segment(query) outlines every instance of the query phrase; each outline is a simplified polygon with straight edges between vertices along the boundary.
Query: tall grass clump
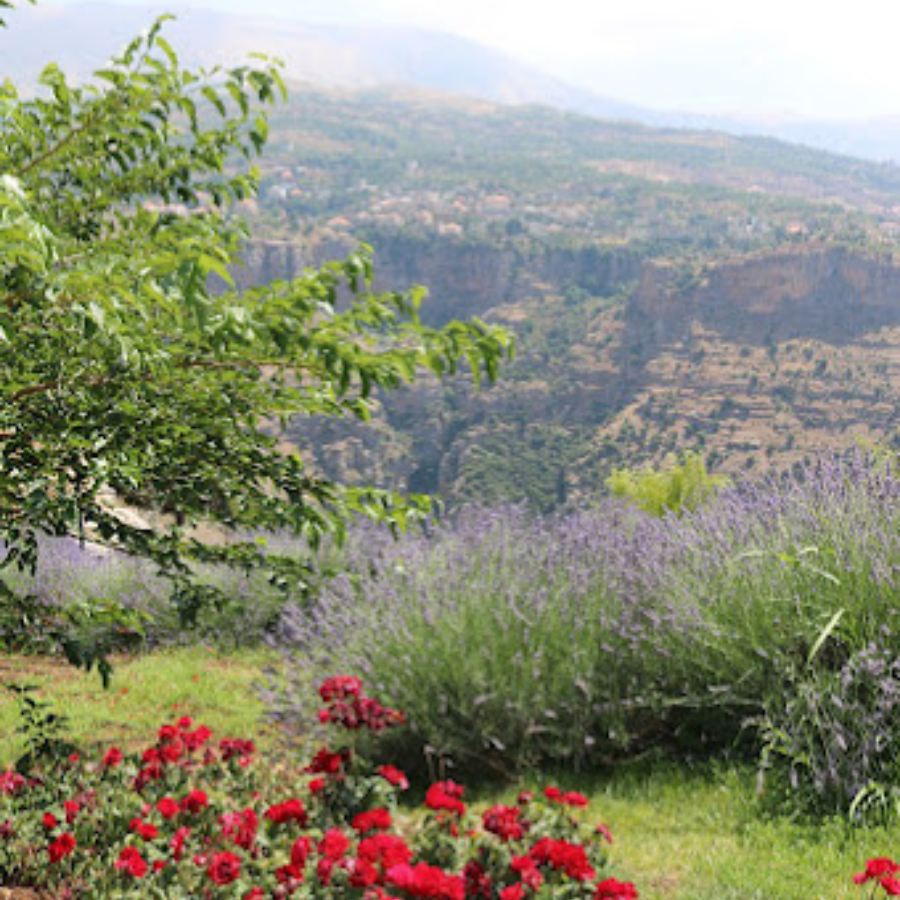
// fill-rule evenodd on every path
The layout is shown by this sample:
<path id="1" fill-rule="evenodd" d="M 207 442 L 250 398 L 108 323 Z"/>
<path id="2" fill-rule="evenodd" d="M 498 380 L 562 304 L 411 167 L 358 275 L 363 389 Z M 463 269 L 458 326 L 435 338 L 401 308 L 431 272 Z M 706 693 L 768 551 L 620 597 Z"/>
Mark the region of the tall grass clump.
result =
<path id="1" fill-rule="evenodd" d="M 359 533 L 347 553 L 343 572 L 309 608 L 289 607 L 281 627 L 290 675 L 273 694 L 273 714 L 284 721 L 301 720 L 297 699 L 310 671 L 357 671 L 392 704 L 410 712 L 405 746 L 391 752 L 452 758 L 457 764 L 505 771 L 536 764 L 582 767 L 660 746 L 681 756 L 730 751 L 763 756 L 770 786 L 784 785 L 812 805 L 844 810 L 861 797 L 887 798 L 899 780 L 900 714 L 897 661 L 900 650 L 900 483 L 891 469 L 861 456 L 824 460 L 797 473 L 728 489 L 699 509 L 657 517 L 617 504 L 560 519 L 529 519 L 520 511 L 467 512 L 429 534 L 408 536 L 396 542 Z"/>

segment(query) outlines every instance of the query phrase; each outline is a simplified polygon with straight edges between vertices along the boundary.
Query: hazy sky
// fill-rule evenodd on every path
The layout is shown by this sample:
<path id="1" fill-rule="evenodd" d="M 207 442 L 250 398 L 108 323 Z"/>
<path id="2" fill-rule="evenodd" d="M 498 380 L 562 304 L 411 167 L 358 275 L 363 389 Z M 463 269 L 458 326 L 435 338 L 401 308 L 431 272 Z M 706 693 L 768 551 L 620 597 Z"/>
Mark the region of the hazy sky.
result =
<path id="1" fill-rule="evenodd" d="M 461 34 L 503 50 L 559 76 L 609 96 L 649 106 L 697 111 L 772 114 L 790 112 L 827 117 L 900 115 L 900 4 L 897 0 L 695 0 L 369 0 L 169 0 L 163 4 L 173 12 L 194 6 L 318 21 L 408 23 Z M 144 6 L 148 0 L 111 0 L 121 5 Z M 42 5 L 78 2 L 74 0 L 42 0 Z"/>

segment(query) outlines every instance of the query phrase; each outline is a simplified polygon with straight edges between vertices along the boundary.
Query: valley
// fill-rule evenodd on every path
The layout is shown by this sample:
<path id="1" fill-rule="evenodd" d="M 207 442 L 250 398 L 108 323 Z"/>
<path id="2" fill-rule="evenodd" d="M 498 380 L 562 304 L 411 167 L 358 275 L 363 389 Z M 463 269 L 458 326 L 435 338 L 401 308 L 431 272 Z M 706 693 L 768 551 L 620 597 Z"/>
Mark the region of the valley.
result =
<path id="1" fill-rule="evenodd" d="M 455 382 L 418 385 L 381 403 L 374 427 L 313 421 L 293 422 L 284 438 L 329 475 L 441 495 L 448 503 L 521 501 L 543 511 L 592 501 L 616 466 L 660 464 L 671 454 L 697 449 L 722 473 L 783 470 L 825 451 L 890 442 L 896 435 L 900 384 L 900 175 L 894 169 L 766 140 L 654 129 L 532 108 L 517 111 L 433 94 L 300 91 L 276 120 L 260 199 L 244 205 L 256 236 L 235 276 L 243 286 L 279 279 L 350 252 L 362 240 L 376 249 L 376 288 L 396 290 L 423 284 L 430 291 L 421 315 L 430 325 L 475 316 L 508 325 L 518 336 L 518 358 L 497 385 L 479 392 Z"/>

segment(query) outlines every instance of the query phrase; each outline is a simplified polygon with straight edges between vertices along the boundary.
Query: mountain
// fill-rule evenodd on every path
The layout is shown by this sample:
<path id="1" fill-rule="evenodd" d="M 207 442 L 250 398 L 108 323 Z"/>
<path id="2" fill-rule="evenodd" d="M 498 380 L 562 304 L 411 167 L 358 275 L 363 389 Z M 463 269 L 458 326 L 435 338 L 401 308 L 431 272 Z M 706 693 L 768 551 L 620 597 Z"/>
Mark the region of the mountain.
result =
<path id="1" fill-rule="evenodd" d="M 376 63 L 393 78 L 424 70 L 441 85 L 490 85 L 505 100 L 550 86 L 525 72 L 518 83 L 492 54 L 470 44 L 436 35 L 427 60 L 412 49 L 394 61 L 391 41 L 427 40 L 394 30 L 297 26 L 210 15 L 171 35 L 187 60 L 226 61 L 265 32 L 293 47 L 290 66 L 323 66 L 365 90 L 294 88 L 289 105 L 275 111 L 260 197 L 241 205 L 256 236 L 236 277 L 244 285 L 290 276 L 366 241 L 376 248 L 377 287 L 398 290 L 418 282 L 432 289 L 422 315 L 430 324 L 473 315 L 505 323 L 519 335 L 519 356 L 498 385 L 478 394 L 461 381 L 425 384 L 384 399 L 372 428 L 308 420 L 294 422 L 280 438 L 302 450 L 314 467 L 344 478 L 442 494 L 450 502 L 522 500 L 543 511 L 590 499 L 614 466 L 661 462 L 671 452 L 696 449 L 724 472 L 787 468 L 827 448 L 897 440 L 900 374 L 900 169 L 767 138 L 729 135 L 699 122 L 691 130 L 593 118 L 543 105 L 502 105 L 477 97 L 410 88 L 384 89 L 365 76 Z M 78 7 L 78 21 L 51 7 L 20 19 L 0 39 L 0 53 L 11 69 L 24 75 L 35 50 L 85 72 L 103 57 L 100 49 L 131 35 L 143 13 L 111 6 Z M 76 28 L 90 36 L 77 44 L 65 36 Z"/>
<path id="2" fill-rule="evenodd" d="M 322 85 L 358 88 L 389 84 L 405 84 L 510 104 L 543 104 L 617 118 L 635 118 L 638 108 L 567 85 L 536 69 L 475 42 L 455 36 L 416 28 L 309 24 L 289 20 L 230 14 L 199 9 L 186 12 L 166 27 L 169 39 L 187 65 L 236 65 L 251 52 L 266 53 L 283 59 L 287 79 Z M 165 10 L 165 6 L 126 6 L 99 2 L 67 7 L 22 7 L 10 19 L 10 28 L 0 32 L 0 55 L 5 73 L 15 74 L 16 81 L 34 81 L 45 64 L 55 60 L 63 70 L 83 79 Z"/>
<path id="3" fill-rule="evenodd" d="M 654 126 L 718 131 L 739 135 L 765 135 L 835 152 L 879 160 L 900 160 L 900 118 L 886 118 L 852 122 L 698 114 L 642 107 L 567 83 L 482 44 L 448 34 L 409 27 L 333 25 L 197 9 L 183 13 L 167 30 L 187 65 L 234 65 L 252 51 L 269 53 L 285 60 L 287 78 L 320 86 L 364 88 L 400 84 L 509 104 L 539 104 L 598 117 L 633 120 Z M 22 7 L 10 19 L 10 28 L 0 31 L 0 55 L 6 72 L 15 74 L 17 81 L 34 81 L 47 61 L 57 61 L 65 71 L 84 78 L 167 8 L 164 4 L 122 5 L 102 2 L 62 7 Z M 333 19 L 349 18 L 338 11 L 328 14 Z"/>
<path id="4" fill-rule="evenodd" d="M 496 386 L 479 394 L 458 380 L 442 386 L 430 382 L 385 399 L 373 428 L 306 420 L 293 423 L 283 437 L 329 474 L 440 494 L 450 503 L 515 500 L 546 510 L 595 496 L 612 467 L 662 462 L 669 453 L 694 449 L 725 473 L 787 468 L 824 450 L 898 439 L 900 387 L 900 170 L 763 138 L 598 120 L 545 108 L 511 107 L 417 91 L 298 91 L 273 119 L 261 196 L 244 206 L 255 236 L 236 278 L 245 285 L 293 276 L 303 268 L 348 252 L 361 240 L 375 247 L 378 288 L 397 290 L 421 283 L 431 290 L 421 314 L 430 324 L 473 315 L 504 323 L 518 333 L 519 357 Z"/>
<path id="5" fill-rule="evenodd" d="M 742 117 L 735 115 L 709 115 L 640 109 L 633 117 L 637 120 L 654 126 L 718 131 L 740 136 L 766 136 L 847 156 L 853 156 L 880 162 L 900 163 L 900 117 L 880 117 L 848 121 L 815 119 L 797 115 Z"/>

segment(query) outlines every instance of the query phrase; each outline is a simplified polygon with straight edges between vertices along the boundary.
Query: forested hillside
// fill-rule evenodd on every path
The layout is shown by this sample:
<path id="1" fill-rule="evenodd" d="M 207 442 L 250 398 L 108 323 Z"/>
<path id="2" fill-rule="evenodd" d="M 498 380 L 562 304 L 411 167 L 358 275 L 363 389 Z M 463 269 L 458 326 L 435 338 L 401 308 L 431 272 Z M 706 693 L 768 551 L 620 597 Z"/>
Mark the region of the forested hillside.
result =
<path id="1" fill-rule="evenodd" d="M 302 447 L 327 472 L 442 494 L 449 500 L 526 500 L 542 510 L 593 496 L 612 466 L 658 462 L 671 452 L 699 449 L 722 471 L 786 467 L 823 448 L 890 441 L 897 429 L 900 329 L 900 170 L 763 139 L 671 130 L 586 118 L 542 108 L 508 108 L 441 95 L 408 92 L 326 93 L 295 88 L 290 104 L 275 117 L 261 196 L 244 207 L 260 239 L 249 248 L 240 281 L 251 282 L 286 276 L 363 241 L 374 245 L 380 285 L 395 288 L 419 282 L 431 290 L 423 316 L 433 323 L 476 314 L 509 325 L 519 334 L 519 358 L 499 384 L 481 394 L 454 384 L 414 389 L 387 402 L 374 430 L 297 420 L 285 439 Z"/>

